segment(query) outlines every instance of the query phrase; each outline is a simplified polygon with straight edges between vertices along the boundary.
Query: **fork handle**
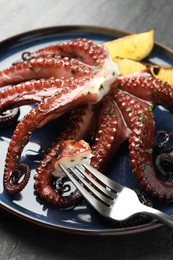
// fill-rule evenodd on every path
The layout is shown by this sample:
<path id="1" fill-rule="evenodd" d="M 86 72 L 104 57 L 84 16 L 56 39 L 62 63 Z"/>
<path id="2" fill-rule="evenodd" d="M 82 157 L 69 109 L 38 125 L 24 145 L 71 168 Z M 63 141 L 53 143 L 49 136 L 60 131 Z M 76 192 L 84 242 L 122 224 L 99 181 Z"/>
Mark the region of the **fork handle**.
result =
<path id="1" fill-rule="evenodd" d="M 144 213 L 150 215 L 152 217 L 157 219 L 161 222 L 172 228 L 173 228 L 173 217 L 168 215 L 165 213 L 154 208 L 149 207 L 145 205 L 142 205 L 141 213 Z"/>

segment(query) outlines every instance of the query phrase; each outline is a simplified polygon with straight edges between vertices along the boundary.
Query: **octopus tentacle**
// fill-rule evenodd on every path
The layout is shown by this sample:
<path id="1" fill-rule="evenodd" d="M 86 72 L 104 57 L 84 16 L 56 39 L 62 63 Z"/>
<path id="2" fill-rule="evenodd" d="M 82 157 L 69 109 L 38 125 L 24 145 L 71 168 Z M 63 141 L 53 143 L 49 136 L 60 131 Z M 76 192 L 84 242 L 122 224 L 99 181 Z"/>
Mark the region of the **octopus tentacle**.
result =
<path id="1" fill-rule="evenodd" d="M 12 176 L 14 171 L 17 167 L 22 151 L 29 140 L 33 131 L 37 128 L 41 127 L 49 121 L 54 119 L 58 117 L 62 114 L 78 105 L 89 103 L 95 103 L 99 101 L 102 96 L 100 96 L 100 91 L 96 90 L 96 91 L 92 93 L 88 90 L 90 90 L 93 82 L 91 78 L 87 79 L 82 79 L 75 79 L 77 80 L 70 79 L 66 81 L 57 79 L 58 84 L 62 87 L 62 91 L 57 91 L 55 95 L 45 100 L 45 102 L 41 102 L 35 109 L 31 110 L 29 114 L 23 118 L 23 120 L 18 124 L 10 142 L 7 154 L 4 175 L 4 179 L 10 180 L 8 176 Z M 4 181 L 6 190 L 8 190 L 8 185 L 7 181 Z M 95 81 L 95 77 L 93 80 Z"/>
<path id="2" fill-rule="evenodd" d="M 11 124 L 12 123 L 17 119 L 20 113 L 20 112 L 19 108 L 15 108 L 8 110 L 3 113 L 0 114 L 0 128 L 4 127 Z"/>
<path id="3" fill-rule="evenodd" d="M 23 52 L 22 55 L 22 60 L 25 61 L 29 61 L 31 58 L 31 52 L 27 51 L 25 52 Z"/>
<path id="4" fill-rule="evenodd" d="M 141 186 L 155 196 L 162 199 L 173 199 L 172 171 L 167 173 L 171 175 L 169 181 L 165 178 L 161 178 L 157 171 L 155 172 L 156 165 L 160 170 L 163 160 L 172 164 L 172 148 L 169 154 L 165 150 L 161 155 L 156 154 L 154 149 L 155 131 L 155 124 L 153 116 L 153 105 L 163 105 L 173 112 L 173 87 L 167 83 L 153 77 L 148 70 L 123 77 L 117 77 L 119 70 L 104 47 L 97 45 L 86 39 L 78 39 L 44 48 L 33 53 L 23 54 L 23 60 L 0 72 L 0 87 L 12 84 L 14 85 L 0 92 L 0 114 L 0 127 L 6 123 L 6 118 L 13 120 L 13 116 L 7 116 L 3 111 L 16 108 L 12 111 L 18 113 L 18 106 L 37 103 L 37 107 L 30 111 L 17 126 L 9 146 L 5 163 L 4 182 L 5 189 L 12 194 L 19 192 L 25 187 L 29 179 L 30 173 L 28 166 L 20 163 L 20 157 L 25 146 L 29 141 L 33 131 L 72 109 L 78 109 L 71 113 L 69 126 L 61 133 L 57 141 L 48 152 L 37 170 L 34 187 L 38 195 L 45 201 L 57 206 L 70 206 L 79 201 L 82 197 L 77 191 L 67 196 L 63 195 L 64 187 L 68 187 L 63 182 L 64 177 L 56 178 L 56 161 L 60 152 L 60 144 L 67 139 L 72 139 L 77 141 L 85 136 L 91 126 L 93 111 L 91 112 L 92 104 L 99 103 L 97 114 L 97 118 L 94 123 L 94 129 L 95 139 L 92 148 L 94 155 L 91 159 L 91 165 L 103 172 L 106 163 L 124 140 L 129 139 L 130 158 L 134 173 Z M 162 151 L 166 138 L 162 146 L 159 146 L 157 151 Z M 155 166 L 152 158 L 157 155 Z M 81 108 L 78 106 L 90 104 Z M 58 188 L 57 182 L 62 187 Z"/>
<path id="5" fill-rule="evenodd" d="M 173 152 L 171 148 L 170 150 L 162 153 L 157 156 L 155 160 L 155 163 L 159 171 L 160 176 L 163 178 L 168 179 L 170 177 L 172 177 L 173 173 L 172 169 L 173 161 Z"/>
<path id="6" fill-rule="evenodd" d="M 20 62 L 14 65 L 7 69 L 0 71 L 0 86 L 19 83 L 20 82 L 34 78 L 37 79 L 43 78 L 47 78 L 52 76 L 58 78 L 63 77 L 68 78 L 72 76 L 75 77 L 85 76 L 87 74 L 92 73 L 92 69 L 98 69 L 98 67 L 102 67 L 108 55 L 107 51 L 104 47 L 96 45 L 90 41 L 82 39 L 71 41 L 56 46 L 56 51 L 56 55 L 61 56 L 66 58 L 56 58 L 48 57 L 50 54 L 44 55 L 45 52 L 49 52 L 49 48 L 51 49 L 55 49 L 55 47 L 49 47 L 39 51 L 32 55 L 34 58 L 28 61 Z M 96 68 L 90 68 L 95 66 Z M 76 59 L 69 59 L 74 58 Z"/>
<path id="7" fill-rule="evenodd" d="M 30 170 L 28 165 L 23 163 L 21 163 L 21 165 L 20 163 L 15 171 L 14 171 L 12 176 L 8 175 L 6 175 L 6 178 L 4 180 L 4 184 L 5 186 L 8 185 L 8 192 L 11 194 L 17 193 L 19 190 L 23 190 L 27 184 L 30 178 Z M 22 181 L 19 180 L 22 178 Z"/>
<path id="8" fill-rule="evenodd" d="M 156 174 L 153 165 L 153 158 L 152 156 L 154 140 L 155 132 L 155 124 L 153 116 L 153 113 L 150 108 L 150 104 L 148 104 L 143 101 L 141 101 L 124 92 L 120 92 L 115 95 L 115 99 L 122 112 L 125 117 L 125 119 L 131 130 L 129 142 L 130 142 L 129 148 L 130 152 L 131 164 L 133 168 L 133 171 L 137 179 L 141 186 L 153 195 L 161 199 L 168 199 L 168 200 L 173 198 L 173 183 L 171 182 L 161 180 Z"/>
<path id="9" fill-rule="evenodd" d="M 103 171 L 106 164 L 108 160 L 110 160 L 112 156 L 117 150 L 123 141 L 124 142 L 128 137 L 128 130 L 126 125 L 122 117 L 122 115 L 117 105 L 113 99 L 110 94 L 106 96 L 105 96 L 101 102 L 101 107 L 98 112 L 99 113 L 98 117 L 98 128 L 96 131 L 95 142 L 93 146 L 92 147 L 92 151 L 93 157 L 91 158 L 91 162 L 90 164 L 95 168 L 101 171 Z"/>
<path id="10" fill-rule="evenodd" d="M 0 93 L 0 101 L 1 99 L 0 108 L 0 113 L 1 113 L 10 108 L 12 108 L 18 106 L 22 106 L 22 105 L 38 103 L 49 97 L 53 94 L 61 87 L 61 84 L 53 78 L 51 78 L 47 80 L 45 79 L 28 81 L 23 83 L 18 84 L 14 86 L 8 88 L 1 92 Z"/>
<path id="11" fill-rule="evenodd" d="M 82 77 L 78 79 L 71 78 L 67 80 L 63 80 L 57 79 L 56 81 L 60 85 L 61 91 L 56 91 L 56 93 L 42 102 L 26 116 L 23 119 L 17 126 L 16 130 L 15 130 L 10 143 L 7 154 L 4 175 L 4 179 L 5 189 L 8 190 L 8 184 L 7 180 L 10 180 L 18 166 L 21 154 L 25 146 L 28 142 L 34 130 L 44 125 L 48 122 L 58 117 L 69 110 L 80 105 L 91 103 L 98 103 L 103 97 L 103 96 L 109 92 L 111 84 L 114 82 L 118 72 L 117 66 L 113 62 L 108 52 L 102 48 L 101 49 L 101 55 L 98 50 L 98 59 L 101 65 L 93 70 L 92 69 L 92 74 Z M 103 56 L 103 49 L 105 54 Z M 11 194 L 13 192 L 10 190 Z"/>
<path id="12" fill-rule="evenodd" d="M 30 61 L 25 61 L 22 63 L 18 63 L 13 65 L 9 68 L 2 71 L 0 71 L 0 87 L 7 85 L 20 83 L 21 82 L 28 80 L 35 79 L 48 78 L 52 77 L 59 78 L 63 77 L 67 79 L 71 77 L 76 78 L 83 76 L 85 76 L 92 72 L 92 67 L 77 60 L 71 60 L 67 57 L 66 57 L 62 59 L 48 58 L 50 59 L 45 58 L 33 59 Z"/>
<path id="13" fill-rule="evenodd" d="M 161 130 L 157 131 L 155 139 L 154 147 L 155 153 L 159 153 L 165 149 L 163 149 L 169 141 L 170 140 L 170 136 L 168 132 L 164 130 Z"/>
<path id="14" fill-rule="evenodd" d="M 150 73 L 146 72 L 138 72 L 140 73 L 136 73 L 126 76 L 122 76 L 117 78 L 115 82 L 114 87 L 116 87 L 128 92 L 135 96 L 144 100 L 152 102 L 155 105 L 162 105 L 168 108 L 172 113 L 173 111 L 173 87 L 166 82 L 164 82 L 159 79 L 154 78 Z"/>
<path id="15" fill-rule="evenodd" d="M 68 120 L 67 126 L 60 134 L 57 141 L 47 153 L 37 169 L 37 173 L 34 177 L 35 180 L 34 187 L 36 191 L 40 198 L 49 203 L 55 205 L 66 207 L 74 205 L 82 200 L 82 196 L 77 190 L 69 195 L 65 196 L 54 189 L 52 184 L 54 179 L 53 174 L 52 174 L 54 170 L 54 166 L 58 157 L 60 145 L 62 141 L 70 139 L 80 140 L 82 138 L 87 134 L 90 128 L 92 123 L 93 111 L 92 106 L 87 105 L 75 110 L 71 112 L 70 117 Z"/>
<path id="16" fill-rule="evenodd" d="M 98 66 L 102 66 L 104 60 L 106 56 L 105 47 L 96 45 L 91 41 L 84 39 L 79 38 L 74 40 L 66 42 L 61 43 L 56 45 L 43 48 L 35 52 L 30 54 L 28 57 L 29 59 L 41 57 L 58 57 L 60 56 L 74 58 L 79 60 L 85 63 L 94 66 L 92 65 Z"/>
<path id="17" fill-rule="evenodd" d="M 20 191 L 19 187 L 23 187 L 22 186 L 18 186 L 13 189 L 12 190 L 11 184 L 11 180 L 15 174 L 16 171 L 18 171 L 18 167 L 21 154 L 25 146 L 28 142 L 30 138 L 32 133 L 37 127 L 44 117 L 46 118 L 46 111 L 49 115 L 49 102 L 44 102 L 46 103 L 42 103 L 34 109 L 30 111 L 30 113 L 26 116 L 23 119 L 17 126 L 13 134 L 12 139 L 9 145 L 7 154 L 6 159 L 4 174 L 4 183 L 5 189 L 11 193 L 15 193 Z M 62 80 L 57 80 L 57 83 L 62 87 L 68 82 L 66 82 Z M 63 91 L 58 94 L 59 98 L 66 92 L 64 88 Z M 56 97 L 55 97 L 49 99 L 52 99 L 52 108 L 54 104 L 53 102 Z M 60 100 L 59 102 L 59 107 L 60 105 Z M 43 108 L 44 105 L 45 111 Z M 64 98 L 65 100 L 65 96 L 64 94 Z M 15 186 L 15 184 L 12 185 Z"/>

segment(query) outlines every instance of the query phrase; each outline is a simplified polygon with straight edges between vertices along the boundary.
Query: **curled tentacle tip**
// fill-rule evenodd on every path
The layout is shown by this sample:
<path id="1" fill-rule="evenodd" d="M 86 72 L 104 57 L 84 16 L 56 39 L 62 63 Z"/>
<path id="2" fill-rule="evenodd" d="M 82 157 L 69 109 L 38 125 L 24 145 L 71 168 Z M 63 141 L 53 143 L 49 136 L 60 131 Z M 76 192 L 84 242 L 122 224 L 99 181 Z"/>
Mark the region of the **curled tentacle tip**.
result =
<path id="1" fill-rule="evenodd" d="M 30 169 L 28 165 L 23 163 L 21 164 L 19 164 L 17 169 L 13 171 L 13 172 L 10 177 L 8 174 L 7 174 L 4 179 L 4 184 L 6 192 L 7 191 L 11 194 L 15 194 L 20 192 L 24 189 L 28 182 L 30 178 Z"/>
<path id="2" fill-rule="evenodd" d="M 27 51 L 28 52 L 24 52 L 23 51 L 22 56 L 23 61 L 28 61 L 32 59 L 32 53 Z"/>
<path id="3" fill-rule="evenodd" d="M 20 114 L 20 110 L 17 106 L 17 108 L 15 108 L 8 110 L 4 112 L 0 115 L 0 128 L 2 128 L 10 125 L 15 121 L 17 120 Z"/>
<path id="4" fill-rule="evenodd" d="M 157 170 L 158 173 L 161 178 L 165 180 L 170 181 L 172 182 L 173 178 L 173 149 L 171 149 L 166 152 L 160 153 L 155 159 L 155 163 Z"/>
<path id="5" fill-rule="evenodd" d="M 169 141 L 170 139 L 170 135 L 167 131 L 163 130 L 158 130 L 160 131 L 157 131 L 154 142 L 154 148 L 157 149 L 164 148 Z"/>

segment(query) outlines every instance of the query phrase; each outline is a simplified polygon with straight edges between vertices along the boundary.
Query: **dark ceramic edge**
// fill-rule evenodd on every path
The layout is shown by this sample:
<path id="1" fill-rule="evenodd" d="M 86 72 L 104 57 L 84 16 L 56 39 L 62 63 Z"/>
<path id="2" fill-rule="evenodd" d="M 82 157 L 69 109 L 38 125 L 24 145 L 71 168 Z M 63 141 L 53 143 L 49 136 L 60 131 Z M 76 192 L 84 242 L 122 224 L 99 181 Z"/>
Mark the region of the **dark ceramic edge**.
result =
<path id="1" fill-rule="evenodd" d="M 17 34 L 10 37 L 1 41 L 0 40 L 0 45 L 2 45 L 6 44 L 7 41 L 13 41 L 19 38 L 24 37 L 30 36 L 32 34 L 40 32 L 42 33 L 47 31 L 54 30 L 52 31 L 57 30 L 61 32 L 66 31 L 64 30 L 73 31 L 79 31 L 77 30 L 85 31 L 89 31 L 98 32 L 99 30 L 101 31 L 108 32 L 108 34 L 112 35 L 112 33 L 119 34 L 123 36 L 121 37 L 126 36 L 137 32 L 131 32 L 124 30 L 117 29 L 108 27 L 91 25 L 90 26 L 86 25 L 79 25 L 75 24 L 77 25 L 65 25 L 47 27 L 39 28 L 31 30 L 21 33 Z M 155 40 L 155 45 L 165 50 L 173 55 L 173 50 L 170 48 L 156 41 Z"/>
<path id="2" fill-rule="evenodd" d="M 152 223 L 144 224 L 145 225 L 131 227 L 125 228 L 118 228 L 114 229 L 112 228 L 103 230 L 99 229 L 90 229 L 76 228 L 68 227 L 68 228 L 61 225 L 55 225 L 47 222 L 41 219 L 38 219 L 35 217 L 30 216 L 25 213 L 21 213 L 21 212 L 9 206 L 8 205 L 8 209 L 5 205 L 1 204 L 0 203 L 0 208 L 10 215 L 25 221 L 36 225 L 40 227 L 43 227 L 49 230 L 52 230 L 62 232 L 79 235 L 92 236 L 117 236 L 132 235 L 157 229 L 164 226 L 164 224 L 160 223 L 155 224 L 151 226 Z M 142 226 L 142 230 L 138 228 Z"/>

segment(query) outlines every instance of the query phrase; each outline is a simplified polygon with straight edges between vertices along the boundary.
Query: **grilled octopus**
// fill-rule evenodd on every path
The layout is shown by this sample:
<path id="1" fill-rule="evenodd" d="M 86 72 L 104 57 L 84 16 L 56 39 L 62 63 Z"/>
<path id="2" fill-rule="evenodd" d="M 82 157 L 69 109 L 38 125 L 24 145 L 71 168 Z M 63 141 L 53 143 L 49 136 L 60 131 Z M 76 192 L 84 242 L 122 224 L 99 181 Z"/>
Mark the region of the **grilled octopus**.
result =
<path id="1" fill-rule="evenodd" d="M 46 202 L 59 206 L 68 206 L 77 203 L 81 200 L 81 195 L 76 191 L 67 196 L 63 196 L 62 189 L 54 188 L 55 178 L 53 174 L 61 142 L 67 139 L 79 140 L 85 138 L 91 143 L 92 151 L 91 165 L 103 172 L 107 163 L 125 140 L 129 140 L 129 153 L 134 174 L 140 185 L 152 195 L 162 199 L 173 200 L 173 182 L 161 180 L 157 175 L 153 167 L 153 148 L 156 131 L 153 111 L 156 106 L 161 104 L 166 107 L 172 112 L 172 105 L 173 89 L 169 84 L 156 79 L 147 71 L 142 72 L 123 77 L 119 75 L 118 67 L 112 60 L 106 48 L 102 46 L 97 46 L 92 42 L 85 39 L 77 39 L 75 40 L 44 48 L 33 53 L 25 55 L 25 59 L 0 72 L 0 87 L 12 85 L 0 92 L 0 113 L 27 104 L 36 104 L 36 107 L 27 114 L 16 127 L 7 152 L 4 174 L 4 187 L 9 193 L 14 194 L 23 190 L 29 179 L 29 166 L 20 163 L 20 157 L 25 146 L 29 141 L 32 133 L 50 121 L 70 111 L 70 115 L 65 128 L 59 135 L 56 142 L 52 146 L 44 157 L 36 171 L 34 188 L 39 196 Z M 25 175 L 20 182 L 20 175 Z"/>

